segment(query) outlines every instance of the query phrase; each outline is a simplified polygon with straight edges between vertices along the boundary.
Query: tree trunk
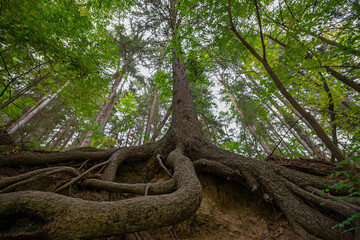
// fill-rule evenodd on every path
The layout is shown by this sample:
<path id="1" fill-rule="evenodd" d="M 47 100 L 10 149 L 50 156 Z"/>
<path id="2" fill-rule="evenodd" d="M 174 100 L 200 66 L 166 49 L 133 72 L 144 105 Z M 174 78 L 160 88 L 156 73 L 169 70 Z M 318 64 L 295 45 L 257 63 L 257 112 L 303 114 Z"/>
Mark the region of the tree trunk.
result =
<path id="1" fill-rule="evenodd" d="M 49 103 L 56 97 L 57 97 L 60 92 L 68 85 L 69 81 L 64 85 L 58 91 L 44 100 L 44 98 L 43 98 L 34 105 L 35 106 L 31 108 L 26 112 L 14 123 L 7 129 L 7 132 L 10 134 L 14 134 L 18 129 L 22 127 L 33 117 L 40 111 Z"/>
<path id="2" fill-rule="evenodd" d="M 157 89 L 156 91 L 155 89 L 152 102 L 148 117 L 147 122 L 145 133 L 144 140 L 144 144 L 150 137 L 151 126 L 153 121 L 155 109 L 156 104 L 158 95 Z"/>
<path id="3" fill-rule="evenodd" d="M 269 129 L 272 131 L 277 138 L 279 142 L 277 143 L 278 145 L 281 144 L 290 152 L 295 159 L 297 158 L 296 154 L 294 152 L 288 145 L 284 140 L 285 136 L 280 136 L 278 132 L 276 130 L 271 124 L 269 121 L 266 121 Z"/>
<path id="4" fill-rule="evenodd" d="M 289 126 L 288 129 L 292 126 L 292 129 L 294 129 L 299 137 L 305 142 L 307 146 L 304 146 L 307 151 L 311 150 L 311 155 L 314 156 L 314 155 L 319 157 L 323 159 L 327 158 L 326 157 L 325 153 L 319 149 L 316 145 L 311 139 L 302 129 L 296 122 L 292 117 L 286 116 L 284 115 L 276 101 L 270 98 L 268 98 L 270 101 L 275 107 L 279 112 L 281 114 L 282 114 L 285 119 L 286 124 Z M 296 111 L 292 112 L 309 127 L 312 129 L 311 125 Z M 287 105 L 291 104 L 284 99 L 280 97 L 279 97 L 278 98 L 283 104 Z M 260 89 L 260 86 L 251 78 L 249 78 L 255 85 L 257 89 Z M 254 89 L 248 84 L 247 84 L 246 80 L 244 80 L 247 85 L 251 88 Z M 267 107 L 273 111 L 274 115 L 275 113 L 270 106 Z"/>
<path id="5" fill-rule="evenodd" d="M 65 150 L 67 145 L 73 136 L 75 134 L 73 132 L 69 134 L 69 135 L 63 143 L 61 147 L 62 150 Z"/>
<path id="6" fill-rule="evenodd" d="M 300 136 L 295 131 L 292 126 L 289 125 L 279 114 L 268 105 L 266 104 L 267 106 L 272 112 L 286 128 L 289 129 L 292 134 L 298 141 L 306 150 L 310 155 L 310 156 L 314 157 L 316 156 L 313 152 L 312 150 Z"/>
<path id="7" fill-rule="evenodd" d="M 171 104 L 164 117 L 160 123 L 159 124 L 156 130 L 155 130 L 151 139 L 150 142 L 155 142 L 155 139 L 158 137 L 160 133 L 162 128 L 163 128 L 167 121 L 173 108 L 173 104 Z"/>
<path id="8" fill-rule="evenodd" d="M 345 157 L 341 150 L 334 143 L 328 136 L 321 126 L 318 123 L 314 117 L 303 108 L 301 106 L 295 99 L 286 89 L 283 85 L 278 77 L 272 69 L 266 60 L 261 57 L 252 47 L 239 33 L 236 29 L 233 23 L 232 18 L 230 7 L 230 3 L 228 6 L 228 14 L 230 23 L 230 27 L 233 32 L 237 38 L 241 41 L 257 60 L 261 62 L 267 72 L 270 76 L 277 87 L 282 94 L 291 104 L 310 124 L 318 136 L 334 155 L 339 161 L 344 161 Z"/>
<path id="9" fill-rule="evenodd" d="M 252 134 L 259 143 L 267 155 L 270 155 L 272 151 L 270 149 L 261 139 L 259 135 L 257 134 L 255 125 L 251 124 L 248 124 L 247 126 Z M 241 111 L 238 107 L 231 95 L 228 89 L 225 84 L 225 82 L 220 72 L 218 72 L 220 76 L 221 80 L 230 99 L 234 107 L 240 116 L 244 119 L 244 116 Z"/>
<path id="10" fill-rule="evenodd" d="M 68 121 L 67 125 L 65 127 L 61 132 L 60 134 L 55 141 L 53 141 L 50 147 L 50 150 L 52 150 L 56 147 L 55 146 L 59 144 L 59 143 L 62 139 L 66 133 L 69 129 L 72 123 L 75 119 L 76 118 L 76 114 L 74 114 Z"/>
<path id="11" fill-rule="evenodd" d="M 4 103 L 0 105 L 0 110 L 4 108 L 15 101 L 17 99 L 27 92 L 28 91 L 42 80 L 50 76 L 50 72 L 46 74 L 45 75 L 34 80 L 34 82 L 25 87 L 19 91 L 15 94 L 9 99 Z"/>
<path id="12" fill-rule="evenodd" d="M 117 72 L 116 72 L 114 76 L 114 83 L 111 90 L 109 94 L 108 100 L 104 103 L 96 116 L 94 123 L 96 125 L 100 125 L 100 130 L 103 130 L 107 122 L 113 108 L 122 90 L 120 90 L 117 94 L 117 90 L 122 80 L 123 76 L 124 75 Z M 91 142 L 93 133 L 92 134 L 92 130 L 89 130 L 86 134 L 79 147 L 84 147 L 88 146 Z M 125 71 L 125 67 L 123 67 L 123 72 Z M 121 87 L 122 88 L 123 84 Z"/>

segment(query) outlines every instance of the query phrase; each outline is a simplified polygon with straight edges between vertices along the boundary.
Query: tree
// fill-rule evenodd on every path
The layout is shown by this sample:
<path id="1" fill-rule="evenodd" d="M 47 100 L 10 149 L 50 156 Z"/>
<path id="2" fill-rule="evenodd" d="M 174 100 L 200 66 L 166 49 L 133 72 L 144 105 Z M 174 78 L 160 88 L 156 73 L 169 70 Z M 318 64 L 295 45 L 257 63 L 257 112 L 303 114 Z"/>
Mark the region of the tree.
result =
<path id="1" fill-rule="evenodd" d="M 63 238 L 72 239 L 98 237 L 133 232 L 165 226 L 183 221 L 195 213 L 201 202 L 202 190 L 195 171 L 205 172 L 246 185 L 253 192 L 276 205 L 280 208 L 296 232 L 304 239 L 310 239 L 314 236 L 326 239 L 355 238 L 355 232 L 342 233 L 337 229 L 330 229 L 334 225 L 359 211 L 359 205 L 350 203 L 331 201 L 324 205 L 320 204 L 326 200 L 333 198 L 333 194 L 348 194 L 330 189 L 328 194 L 321 194 L 320 191 L 335 182 L 263 161 L 256 161 L 220 148 L 208 140 L 202 132 L 196 113 L 185 62 L 186 53 L 182 52 L 182 45 L 179 39 L 181 28 L 181 17 L 178 12 L 179 2 L 174 0 L 169 2 L 170 10 L 162 12 L 168 20 L 168 26 L 171 30 L 172 76 L 173 113 L 169 130 L 159 141 L 145 145 L 120 148 L 115 150 L 103 150 L 95 151 L 91 149 L 75 150 L 59 153 L 16 154 L 0 156 L 0 166 L 29 165 L 63 163 L 96 161 L 95 165 L 81 173 L 73 167 L 54 167 L 39 169 L 16 176 L 1 179 L 0 217 L 9 219 L 14 215 L 32 216 L 42 225 L 36 233 L 26 233 L 24 237 Z M 42 176 L 61 172 L 65 172 L 73 177 L 69 182 L 58 188 L 55 192 L 62 192 L 76 182 L 83 179 L 89 172 L 106 165 L 102 179 L 85 179 L 80 185 L 106 190 L 115 189 L 119 191 L 136 193 L 145 196 L 110 202 L 99 202 L 85 200 L 52 192 L 28 191 L 9 192 L 15 187 Z M 152 157 L 158 159 L 162 166 L 164 161 L 171 170 L 165 169 L 171 179 L 162 183 L 124 184 L 114 182 L 118 167 L 125 161 L 143 161 Z M 159 8 L 155 0 L 155 8 Z"/>

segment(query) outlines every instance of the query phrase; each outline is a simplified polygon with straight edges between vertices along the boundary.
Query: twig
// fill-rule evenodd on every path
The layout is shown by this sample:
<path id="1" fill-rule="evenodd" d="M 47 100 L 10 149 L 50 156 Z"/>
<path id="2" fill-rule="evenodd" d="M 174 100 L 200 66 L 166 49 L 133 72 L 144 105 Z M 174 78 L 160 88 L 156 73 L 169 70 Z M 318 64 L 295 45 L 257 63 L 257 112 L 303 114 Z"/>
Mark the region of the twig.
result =
<path id="1" fill-rule="evenodd" d="M 158 159 L 159 164 L 170 178 L 172 177 L 172 175 L 169 171 L 165 166 L 163 163 L 161 158 L 163 157 L 159 154 L 155 157 Z"/>
<path id="2" fill-rule="evenodd" d="M 259 28 L 261 40 L 263 53 L 263 57 L 264 61 L 267 61 L 266 56 L 266 49 L 264 41 L 263 33 L 262 28 L 262 26 L 260 14 L 258 4 L 256 0 L 254 0 L 255 7 L 256 9 L 256 13 L 258 21 Z"/>
<path id="3" fill-rule="evenodd" d="M 290 127 L 286 132 L 284 135 L 284 136 L 287 135 L 290 130 L 303 118 L 303 116 L 300 118 L 291 126 Z M 268 157 L 271 157 L 274 152 L 283 140 L 284 137 L 282 137 L 271 153 Z"/>
<path id="4" fill-rule="evenodd" d="M 84 161 L 78 169 L 79 172 L 85 165 L 86 167 L 86 165 L 90 159 L 86 159 L 88 160 Z"/>
<path id="5" fill-rule="evenodd" d="M 107 164 L 109 163 L 109 160 L 108 160 L 104 162 L 96 165 L 86 171 L 80 175 L 72 179 L 72 180 L 61 187 L 55 190 L 55 192 L 58 192 L 65 189 L 66 188 L 72 185 L 76 182 L 80 180 L 88 174 L 88 173 L 97 168 Z"/>
<path id="6" fill-rule="evenodd" d="M 151 185 L 147 184 L 146 187 L 144 196 L 147 196 L 148 194 L 149 186 Z"/>

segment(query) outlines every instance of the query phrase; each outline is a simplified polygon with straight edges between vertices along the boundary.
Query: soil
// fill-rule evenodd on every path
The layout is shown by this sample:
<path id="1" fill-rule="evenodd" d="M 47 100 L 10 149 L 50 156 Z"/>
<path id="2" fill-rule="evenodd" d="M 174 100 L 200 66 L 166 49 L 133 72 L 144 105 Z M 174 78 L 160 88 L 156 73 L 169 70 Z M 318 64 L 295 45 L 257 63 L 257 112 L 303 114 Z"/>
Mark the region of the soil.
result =
<path id="1" fill-rule="evenodd" d="M 177 234 L 180 239 L 189 240 L 201 239 L 216 240 L 225 240 L 236 239 L 241 240 L 256 239 L 260 240 L 281 239 L 301 239 L 293 234 L 287 221 L 283 218 L 281 213 L 271 204 L 259 199 L 247 189 L 240 185 L 206 175 L 199 176 L 203 189 L 203 197 L 201 205 L 195 216 L 182 223 L 177 225 Z"/>

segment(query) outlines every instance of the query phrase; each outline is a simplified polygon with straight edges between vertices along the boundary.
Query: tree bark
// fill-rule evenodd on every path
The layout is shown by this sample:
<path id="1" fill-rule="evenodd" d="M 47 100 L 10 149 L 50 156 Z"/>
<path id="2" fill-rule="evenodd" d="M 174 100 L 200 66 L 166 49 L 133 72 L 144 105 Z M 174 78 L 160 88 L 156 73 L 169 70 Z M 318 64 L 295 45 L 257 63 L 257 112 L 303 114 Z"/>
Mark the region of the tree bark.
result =
<path id="1" fill-rule="evenodd" d="M 10 134 L 14 134 L 17 130 L 23 126 L 33 117 L 40 111 L 49 103 L 56 97 L 57 97 L 60 92 L 68 85 L 69 81 L 65 84 L 65 85 L 60 88 L 57 92 L 50 96 L 48 96 L 44 101 L 44 98 L 43 98 L 34 105 L 35 106 L 31 108 L 26 112 L 14 123 L 7 129 L 7 132 Z"/>
<path id="2" fill-rule="evenodd" d="M 2 109 L 4 108 L 15 101 L 17 99 L 20 97 L 37 84 L 42 80 L 50 76 L 50 72 L 49 72 L 43 76 L 38 78 L 34 80 L 34 82 L 25 87 L 19 91 L 15 94 L 9 99 L 4 103 L 0 105 L 0 109 Z"/>
<path id="3" fill-rule="evenodd" d="M 153 121 L 155 109 L 156 104 L 158 95 L 157 89 L 156 91 L 155 89 L 152 102 L 148 117 L 147 122 L 145 133 L 144 140 L 145 143 L 146 139 L 146 138 L 150 138 L 150 136 L 151 126 Z"/>
<path id="4" fill-rule="evenodd" d="M 161 131 L 162 127 L 163 128 L 167 121 L 173 108 L 173 104 L 171 104 L 164 117 L 162 120 L 159 124 L 156 130 L 155 130 L 151 139 L 150 142 L 155 142 L 155 140 L 159 135 Z"/>
<path id="5" fill-rule="evenodd" d="M 76 114 L 74 114 L 68 121 L 67 125 L 64 128 L 61 132 L 60 134 L 55 141 L 53 141 L 50 147 L 50 150 L 53 150 L 55 147 L 62 139 L 66 133 L 69 129 L 72 123 L 76 118 Z"/>
<path id="6" fill-rule="evenodd" d="M 114 76 L 114 83 L 111 90 L 109 94 L 108 100 L 105 101 L 101 108 L 96 116 L 94 123 L 96 125 L 100 125 L 100 130 L 103 130 L 107 122 L 113 108 L 122 90 L 120 89 L 119 93 L 117 93 L 117 90 L 121 82 L 123 77 L 123 73 L 121 74 L 117 72 L 116 72 Z M 79 147 L 84 147 L 88 146 L 91 142 L 93 133 L 92 134 L 92 130 L 90 130 L 86 133 L 85 137 L 80 144 Z M 125 71 L 125 67 L 123 67 L 123 72 Z"/>

